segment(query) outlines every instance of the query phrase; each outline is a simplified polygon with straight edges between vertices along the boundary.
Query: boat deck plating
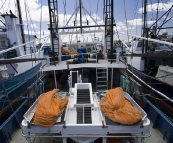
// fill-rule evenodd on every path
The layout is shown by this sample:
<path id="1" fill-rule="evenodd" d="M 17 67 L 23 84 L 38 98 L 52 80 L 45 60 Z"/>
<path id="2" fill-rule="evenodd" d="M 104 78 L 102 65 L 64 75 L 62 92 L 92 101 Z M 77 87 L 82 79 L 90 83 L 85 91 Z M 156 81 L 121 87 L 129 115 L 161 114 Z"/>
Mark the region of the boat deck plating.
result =
<path id="1" fill-rule="evenodd" d="M 126 93 L 124 93 L 125 97 L 125 98 L 129 100 L 133 106 L 137 107 L 142 113 L 143 118 L 140 122 L 133 125 L 124 125 L 116 123 L 113 124 L 107 121 L 106 117 L 102 114 L 100 109 L 99 106 L 99 100 L 95 93 L 92 96 L 93 102 L 92 106 L 83 104 L 78 106 L 74 106 L 75 100 L 75 94 L 68 97 L 69 98 L 69 102 L 65 112 L 61 117 L 61 122 L 60 120 L 55 123 L 51 128 L 46 128 L 38 126 L 31 124 L 32 119 L 34 115 L 34 112 L 38 103 L 38 98 L 37 100 L 30 108 L 23 117 L 25 118 L 22 122 L 22 126 L 23 136 L 27 137 L 28 143 L 31 143 L 31 137 L 42 137 L 44 138 L 49 137 L 62 138 L 63 142 L 63 143 L 67 143 L 67 138 L 70 138 L 80 143 L 85 142 L 91 142 L 101 137 L 103 143 L 106 143 L 106 138 L 111 137 L 110 134 L 128 134 L 128 135 L 124 135 L 123 137 L 129 137 L 129 135 L 130 134 L 136 134 L 135 136 L 141 137 L 141 143 L 143 143 L 145 137 L 149 137 L 150 135 L 150 122 L 146 116 L 146 114 L 140 106 Z M 78 114 L 77 107 L 81 108 L 81 106 L 84 110 L 86 106 L 91 108 L 91 121 L 90 123 L 86 123 L 84 122 L 85 118 L 84 117 L 85 113 L 83 111 L 83 123 L 79 123 L 77 122 Z M 118 137 L 121 135 L 117 136 L 112 136 L 114 137 Z"/>
<path id="2" fill-rule="evenodd" d="M 108 63 L 108 60 L 104 59 L 105 60 L 99 60 L 99 62 L 97 63 L 89 63 L 73 64 L 67 64 L 67 61 L 63 61 L 58 62 L 55 67 L 55 65 L 47 65 L 42 68 L 41 71 L 45 71 L 58 70 L 72 69 L 79 68 L 105 68 L 103 67 L 108 68 L 126 68 L 126 65 L 123 63 L 119 61 L 118 63 L 116 62 L 112 62 L 112 65 L 109 61 Z M 68 61 L 72 61 L 73 60 L 68 60 Z"/>

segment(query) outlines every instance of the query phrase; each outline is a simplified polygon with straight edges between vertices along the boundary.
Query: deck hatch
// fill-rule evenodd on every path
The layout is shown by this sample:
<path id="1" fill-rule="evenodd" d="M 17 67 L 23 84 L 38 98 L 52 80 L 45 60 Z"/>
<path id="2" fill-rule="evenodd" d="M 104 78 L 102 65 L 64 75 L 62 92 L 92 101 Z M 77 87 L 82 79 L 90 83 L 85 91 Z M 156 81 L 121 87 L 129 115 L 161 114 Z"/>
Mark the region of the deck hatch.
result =
<path id="1" fill-rule="evenodd" d="M 91 111 L 91 107 L 78 107 L 77 110 L 77 124 L 92 124 Z"/>
<path id="2" fill-rule="evenodd" d="M 77 104 L 84 104 L 91 103 L 90 100 L 90 93 L 89 89 L 77 89 Z"/>

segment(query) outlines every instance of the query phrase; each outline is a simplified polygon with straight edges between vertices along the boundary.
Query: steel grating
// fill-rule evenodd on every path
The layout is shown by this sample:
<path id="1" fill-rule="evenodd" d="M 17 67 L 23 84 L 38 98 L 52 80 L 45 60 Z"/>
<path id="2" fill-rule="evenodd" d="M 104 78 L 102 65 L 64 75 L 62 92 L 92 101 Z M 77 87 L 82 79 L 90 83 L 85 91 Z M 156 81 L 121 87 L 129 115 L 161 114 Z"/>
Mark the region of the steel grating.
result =
<path id="1" fill-rule="evenodd" d="M 77 110 L 77 124 L 91 124 L 92 123 L 91 114 L 91 107 L 78 107 Z"/>
<path id="2" fill-rule="evenodd" d="M 77 89 L 77 104 L 85 104 L 90 103 L 90 93 L 89 89 Z"/>

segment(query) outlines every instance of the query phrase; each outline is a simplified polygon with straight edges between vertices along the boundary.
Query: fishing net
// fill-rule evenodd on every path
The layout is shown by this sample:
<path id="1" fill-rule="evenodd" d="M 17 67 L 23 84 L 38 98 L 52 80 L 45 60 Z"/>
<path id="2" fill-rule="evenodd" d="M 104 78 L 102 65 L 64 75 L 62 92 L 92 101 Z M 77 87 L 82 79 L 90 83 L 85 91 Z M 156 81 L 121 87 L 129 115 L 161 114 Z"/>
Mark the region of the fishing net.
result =
<path id="1" fill-rule="evenodd" d="M 118 87 L 118 88 L 108 90 L 108 91 L 105 97 L 102 98 L 100 102 L 100 108 L 105 116 L 111 120 L 115 122 L 121 123 L 122 124 L 131 125 L 135 123 L 136 123 L 142 119 L 142 114 L 137 108 L 133 107 L 129 101 L 125 99 L 124 94 L 122 88 Z"/>
<path id="2" fill-rule="evenodd" d="M 58 93 L 58 89 L 54 89 L 46 93 L 39 99 L 38 106 L 35 113 L 34 118 L 34 124 L 38 125 L 39 126 L 46 127 L 50 127 L 55 124 L 56 121 L 61 114 L 64 110 L 68 102 L 68 99 L 64 99 L 62 100 Z"/>
<path id="3" fill-rule="evenodd" d="M 76 50 L 74 50 L 70 52 L 71 55 L 76 54 L 78 54 Z"/>

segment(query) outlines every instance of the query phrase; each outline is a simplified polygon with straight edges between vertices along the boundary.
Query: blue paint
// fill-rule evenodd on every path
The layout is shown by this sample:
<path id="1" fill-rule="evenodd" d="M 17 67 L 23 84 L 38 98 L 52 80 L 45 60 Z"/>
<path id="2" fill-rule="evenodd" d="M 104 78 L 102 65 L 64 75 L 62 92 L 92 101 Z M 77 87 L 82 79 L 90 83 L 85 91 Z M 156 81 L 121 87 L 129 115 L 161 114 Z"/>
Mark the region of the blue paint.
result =
<path id="1" fill-rule="evenodd" d="M 168 119 L 161 111 L 157 108 L 145 97 L 142 98 L 146 101 L 144 109 L 146 112 L 149 118 L 153 123 L 153 128 L 157 128 L 163 135 L 164 136 L 162 137 L 167 139 L 167 143 L 173 143 L 173 136 L 172 138 L 173 132 L 173 122 Z"/>
<path id="2" fill-rule="evenodd" d="M 83 53 L 86 53 L 86 47 L 79 47 L 77 51 L 79 55 L 78 54 L 78 59 L 79 63 L 83 63 Z"/>

